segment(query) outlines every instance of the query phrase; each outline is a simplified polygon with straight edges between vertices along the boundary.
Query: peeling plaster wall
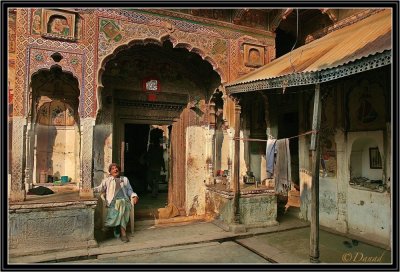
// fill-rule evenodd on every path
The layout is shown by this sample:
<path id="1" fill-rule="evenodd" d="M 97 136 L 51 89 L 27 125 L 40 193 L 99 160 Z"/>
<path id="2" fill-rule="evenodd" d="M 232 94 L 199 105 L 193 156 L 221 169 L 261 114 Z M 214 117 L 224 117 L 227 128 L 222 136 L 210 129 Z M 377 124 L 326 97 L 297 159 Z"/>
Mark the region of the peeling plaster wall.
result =
<path id="1" fill-rule="evenodd" d="M 378 192 L 355 189 L 348 185 L 347 199 L 348 221 L 348 229 L 349 233 L 366 237 L 370 240 L 390 246 L 391 222 L 391 196 L 390 192 L 386 191 L 382 193 Z M 346 161 L 341 165 L 348 171 L 342 179 L 348 182 L 350 175 L 349 169 L 351 152 L 353 146 L 359 139 L 369 139 L 374 141 L 381 152 L 383 149 L 383 139 L 384 137 L 382 131 L 367 131 L 365 132 L 354 132 L 348 133 Z M 363 174 L 372 174 L 371 178 L 377 178 L 382 179 L 382 173 L 379 177 L 374 171 L 363 171 Z M 366 160 L 363 155 L 363 160 L 362 165 L 366 168 L 364 160 Z"/>
<path id="2" fill-rule="evenodd" d="M 233 204 L 232 197 L 225 196 L 212 191 L 206 190 L 206 195 L 207 209 L 206 214 L 209 215 L 214 218 L 222 221 L 228 224 L 229 224 L 233 223 L 234 219 L 233 214 Z"/>
<path id="3" fill-rule="evenodd" d="M 348 195 L 348 219 L 349 233 L 361 236 L 373 241 L 390 246 L 391 219 L 390 208 L 390 194 L 358 190 L 358 189 L 349 188 Z"/>
<path id="4" fill-rule="evenodd" d="M 223 136 L 221 151 L 221 169 L 224 170 L 228 170 L 228 160 L 229 158 L 232 162 L 232 158 L 230 156 L 230 140 L 228 135 L 226 131 L 224 131 Z"/>
<path id="5" fill-rule="evenodd" d="M 98 186 L 101 183 L 102 179 L 108 175 L 108 167 L 110 163 L 112 163 L 112 124 L 102 124 L 100 125 L 96 125 L 94 129 L 94 151 L 93 155 L 94 161 L 94 173 L 93 182 L 94 186 Z"/>
<path id="6" fill-rule="evenodd" d="M 319 176 L 319 203 L 320 211 L 319 215 L 320 225 L 342 233 L 355 235 L 390 247 L 392 230 L 391 223 L 391 195 L 390 191 L 391 183 L 391 135 L 390 122 L 387 118 L 383 124 L 384 106 L 384 100 L 381 96 L 387 93 L 382 74 L 371 71 L 369 74 L 339 82 L 330 92 L 330 96 L 325 98 L 324 111 L 326 119 L 324 124 L 334 133 L 328 138 L 334 140 L 336 147 L 336 177 Z M 301 204 L 299 217 L 309 221 L 311 217 L 311 181 L 310 136 L 299 137 L 300 192 Z M 358 121 L 356 111 L 350 105 L 358 105 L 358 100 L 351 100 L 353 95 L 362 95 L 365 90 L 359 90 L 360 86 L 366 86 L 371 89 L 373 94 L 380 99 L 373 98 L 374 105 L 380 116 L 371 123 L 362 124 Z M 371 191 L 364 188 L 353 188 L 350 184 L 350 178 L 360 176 L 384 181 L 389 189 L 383 192 Z M 306 132 L 311 127 L 312 105 L 305 96 L 299 106 L 300 124 L 299 128 Z M 378 147 L 380 152 L 383 165 L 383 169 L 369 169 L 369 147 Z M 369 77 L 369 83 L 364 83 L 365 77 Z M 346 98 L 349 104 L 346 106 Z M 377 82 L 382 82 L 379 86 Z"/>
<path id="7" fill-rule="evenodd" d="M 381 131 L 367 131 L 365 132 L 354 132 L 348 133 L 346 141 L 345 134 L 340 132 L 336 136 L 338 154 L 338 169 L 337 178 L 320 177 L 320 195 L 319 199 L 320 207 L 320 223 L 321 225 L 335 230 L 360 236 L 372 241 L 390 246 L 391 226 L 391 197 L 390 193 L 386 191 L 382 193 L 352 188 L 349 184 L 350 176 L 350 160 L 352 145 L 357 139 L 363 138 L 374 139 L 378 146 L 379 150 L 383 150 L 383 135 Z M 311 183 L 311 177 L 310 173 L 300 172 L 301 200 L 301 217 L 307 220 L 311 218 L 311 193 L 310 189 Z M 308 144 L 301 140 L 301 146 L 305 144 L 301 149 L 308 148 Z M 343 153 L 343 159 L 339 159 L 342 157 L 339 153 Z"/>
<path id="8" fill-rule="evenodd" d="M 320 192 L 319 196 L 320 210 L 320 224 L 326 226 L 330 226 L 333 222 L 337 220 L 338 209 L 337 208 L 337 180 L 332 178 L 320 178 Z M 310 218 L 312 214 L 308 214 L 308 218 Z M 311 194 L 308 198 L 311 199 Z M 312 210 L 308 209 L 309 213 Z"/>
<path id="9" fill-rule="evenodd" d="M 22 205 L 15 205 L 10 207 L 9 222 L 8 227 L 10 248 L 10 256 L 14 256 L 30 254 L 37 254 L 41 252 L 52 252 L 56 250 L 74 249 L 92 247 L 97 246 L 94 236 L 94 217 L 93 217 L 96 201 L 91 200 L 76 204 L 71 202 L 63 203 L 38 204 L 30 203 Z"/>
<path id="10" fill-rule="evenodd" d="M 186 215 L 200 215 L 205 214 L 205 183 L 207 170 L 206 167 L 206 154 L 205 156 L 206 148 L 205 144 L 206 142 L 206 131 L 204 127 L 196 126 L 189 126 L 186 130 L 186 179 Z"/>

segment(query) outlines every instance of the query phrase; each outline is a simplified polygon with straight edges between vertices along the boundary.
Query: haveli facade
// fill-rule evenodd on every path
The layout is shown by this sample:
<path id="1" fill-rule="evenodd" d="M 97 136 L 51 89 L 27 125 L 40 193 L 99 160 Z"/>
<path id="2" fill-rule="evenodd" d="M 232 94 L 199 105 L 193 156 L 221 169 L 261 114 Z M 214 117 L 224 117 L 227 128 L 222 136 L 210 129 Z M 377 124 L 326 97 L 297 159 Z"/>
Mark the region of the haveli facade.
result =
<path id="1" fill-rule="evenodd" d="M 225 87 L 290 51 L 283 46 L 288 39 L 277 40 L 278 29 L 293 33 L 296 12 L 292 9 L 252 10 L 212 10 L 100 9 L 66 9 L 28 8 L 10 10 L 9 15 L 9 75 L 10 135 L 9 158 L 10 247 L 13 252 L 40 239 L 43 243 L 32 249 L 45 251 L 65 247 L 97 246 L 94 237 L 96 199 L 91 190 L 105 177 L 110 162 L 119 162 L 126 174 L 136 165 L 128 151 L 146 145 L 130 135 L 151 133 L 141 126 L 158 126 L 164 130 L 169 161 L 168 178 L 168 201 L 178 208 L 181 216 L 199 216 L 217 218 L 223 227 L 232 230 L 239 223 L 245 227 L 277 225 L 278 201 L 273 187 L 268 186 L 266 172 L 265 143 L 250 144 L 237 138 L 267 139 L 267 134 L 277 138 L 290 136 L 293 131 L 285 131 L 284 123 L 273 127 L 274 115 L 283 109 L 268 101 L 268 95 L 264 94 L 244 99 L 226 91 Z M 303 29 L 297 45 L 311 44 L 330 32 L 336 31 L 372 16 L 377 11 L 367 10 L 316 9 L 311 11 L 303 10 Z M 59 200 L 49 202 L 27 194 L 29 189 L 45 182 L 49 176 L 67 176 L 72 185 L 70 195 L 60 192 Z M 343 190 L 332 194 L 331 186 L 332 180 L 323 191 L 329 200 L 329 209 L 342 211 L 347 199 L 342 192 L 347 190 L 347 183 L 341 185 Z M 294 176 L 301 189 L 306 160 L 306 141 L 298 144 L 297 166 Z M 383 217 L 385 232 L 378 234 L 390 243 L 391 230 L 389 225 L 390 191 L 385 190 L 382 202 L 386 212 Z M 339 150 L 329 149 L 330 154 L 336 158 L 336 166 L 328 162 L 328 174 L 342 171 L 347 166 L 338 164 Z M 352 211 L 336 220 L 349 227 L 336 228 L 343 232 L 351 231 L 350 215 Z M 380 138 L 388 139 L 390 123 L 380 120 L 377 129 L 385 130 Z M 258 184 L 248 184 L 243 181 L 248 172 L 253 172 Z M 306 219 L 308 207 L 302 197 L 301 215 Z M 299 97 L 286 104 L 297 110 Z M 298 120 L 297 134 L 307 128 Z M 390 163 L 385 163 L 385 173 L 390 172 Z M 390 142 L 385 142 L 385 150 L 390 150 Z M 311 106 L 305 103 L 298 104 L 306 109 Z M 304 20 L 311 15 L 315 22 Z M 368 82 L 353 85 L 368 86 Z"/>

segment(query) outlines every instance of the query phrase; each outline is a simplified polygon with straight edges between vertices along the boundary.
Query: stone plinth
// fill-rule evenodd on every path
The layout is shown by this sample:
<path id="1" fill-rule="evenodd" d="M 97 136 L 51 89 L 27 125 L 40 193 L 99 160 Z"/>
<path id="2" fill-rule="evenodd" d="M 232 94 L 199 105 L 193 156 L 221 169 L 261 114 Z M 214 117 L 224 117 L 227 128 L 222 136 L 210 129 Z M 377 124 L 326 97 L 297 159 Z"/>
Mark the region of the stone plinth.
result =
<path id="1" fill-rule="evenodd" d="M 258 188 L 260 189 L 247 190 L 241 191 L 239 203 L 240 219 L 240 223 L 244 225 L 246 228 L 250 228 L 272 226 L 280 224 L 276 221 L 277 215 L 277 198 L 273 190 Z M 223 224 L 230 225 L 234 223 L 233 211 L 234 199 L 234 192 L 214 186 L 208 186 L 206 192 L 206 214 L 216 219 L 220 220 Z"/>
<path id="2" fill-rule="evenodd" d="M 8 227 L 9 231 L 8 236 L 10 255 L 12 257 L 43 253 L 64 250 L 88 248 L 97 246 L 97 242 L 94 239 L 94 211 L 97 201 L 95 198 L 90 200 L 85 200 L 54 202 L 47 202 L 41 203 L 37 201 L 31 202 L 11 203 L 9 207 L 9 218 Z"/>

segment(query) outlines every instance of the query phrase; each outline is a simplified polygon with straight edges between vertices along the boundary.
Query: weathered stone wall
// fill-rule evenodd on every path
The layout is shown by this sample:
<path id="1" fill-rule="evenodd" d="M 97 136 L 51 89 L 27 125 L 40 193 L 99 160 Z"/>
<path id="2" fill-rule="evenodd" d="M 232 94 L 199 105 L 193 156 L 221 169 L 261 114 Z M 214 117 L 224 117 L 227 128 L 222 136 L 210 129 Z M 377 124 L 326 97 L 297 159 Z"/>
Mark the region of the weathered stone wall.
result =
<path id="1" fill-rule="evenodd" d="M 8 238 L 9 242 L 10 256 L 16 256 L 33 254 L 37 254 L 57 250 L 92 247 L 98 245 L 94 239 L 94 211 L 96 200 L 91 201 L 77 202 L 32 204 L 11 205 L 10 209 L 8 226 L 9 230 Z"/>
<path id="2" fill-rule="evenodd" d="M 239 201 L 240 219 L 240 223 L 244 224 L 246 228 L 257 227 L 271 226 L 279 224 L 276 220 L 277 216 L 277 198 L 274 193 L 270 194 L 266 193 L 264 194 L 242 195 Z M 206 197 L 207 209 L 206 214 L 222 221 L 227 224 L 231 224 L 234 222 L 233 207 L 234 202 L 232 193 L 220 192 L 210 189 L 206 191 Z"/>
<path id="3" fill-rule="evenodd" d="M 324 99 L 333 105 L 324 108 L 321 126 L 324 138 L 322 144 L 326 143 L 327 139 L 333 142 L 331 150 L 326 150 L 326 145 L 322 147 L 322 154 L 326 151 L 335 165 L 325 174 L 320 166 L 319 188 L 320 224 L 340 232 L 353 234 L 383 245 L 390 246 L 392 229 L 391 224 L 391 194 L 390 190 L 391 182 L 390 176 L 391 170 L 389 158 L 391 147 L 390 137 L 391 133 L 384 121 L 385 115 L 383 96 L 388 94 L 384 92 L 385 83 L 378 84 L 383 76 L 378 75 L 383 71 L 369 72 L 368 77 L 370 84 L 365 83 L 367 76 L 361 76 L 339 82 L 333 89 L 328 90 L 329 94 Z M 299 140 L 301 206 L 300 217 L 309 221 L 311 217 L 311 164 L 309 154 L 310 137 L 304 137 Z M 375 113 L 369 116 L 372 121 L 366 122 L 361 119 L 362 115 L 355 112 L 360 103 L 350 102 L 356 100 L 351 95 L 359 96 L 363 98 L 368 97 L 366 89 L 360 90 L 362 87 L 375 89 L 373 97 Z M 385 186 L 384 191 L 372 190 L 362 186 L 355 186 L 350 184 L 350 178 L 359 176 L 366 177 L 372 180 L 382 180 Z M 370 164 L 368 151 L 370 147 L 378 147 L 381 155 L 382 163 L 382 169 L 370 169 Z M 305 130 L 307 122 L 303 120 L 311 116 L 304 110 L 300 110 L 301 126 Z M 300 108 L 307 109 L 307 104 L 304 100 Z M 358 153 L 358 160 L 353 156 Z"/>
<path id="4" fill-rule="evenodd" d="M 207 177 L 206 160 L 206 150 L 205 146 L 206 140 L 206 131 L 203 127 L 191 126 L 186 129 L 186 178 L 186 215 L 201 215 L 205 213 L 205 183 Z"/>

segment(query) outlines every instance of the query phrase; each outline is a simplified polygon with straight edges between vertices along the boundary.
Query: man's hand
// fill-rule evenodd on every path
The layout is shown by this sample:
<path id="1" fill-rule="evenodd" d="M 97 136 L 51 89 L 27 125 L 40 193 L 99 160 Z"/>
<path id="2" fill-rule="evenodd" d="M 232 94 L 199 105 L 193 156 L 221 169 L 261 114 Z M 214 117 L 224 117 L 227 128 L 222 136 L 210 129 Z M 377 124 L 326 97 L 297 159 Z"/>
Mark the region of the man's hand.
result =
<path id="1" fill-rule="evenodd" d="M 132 199 L 134 204 L 136 205 L 138 201 L 138 197 L 136 196 L 132 196 L 131 199 Z"/>

